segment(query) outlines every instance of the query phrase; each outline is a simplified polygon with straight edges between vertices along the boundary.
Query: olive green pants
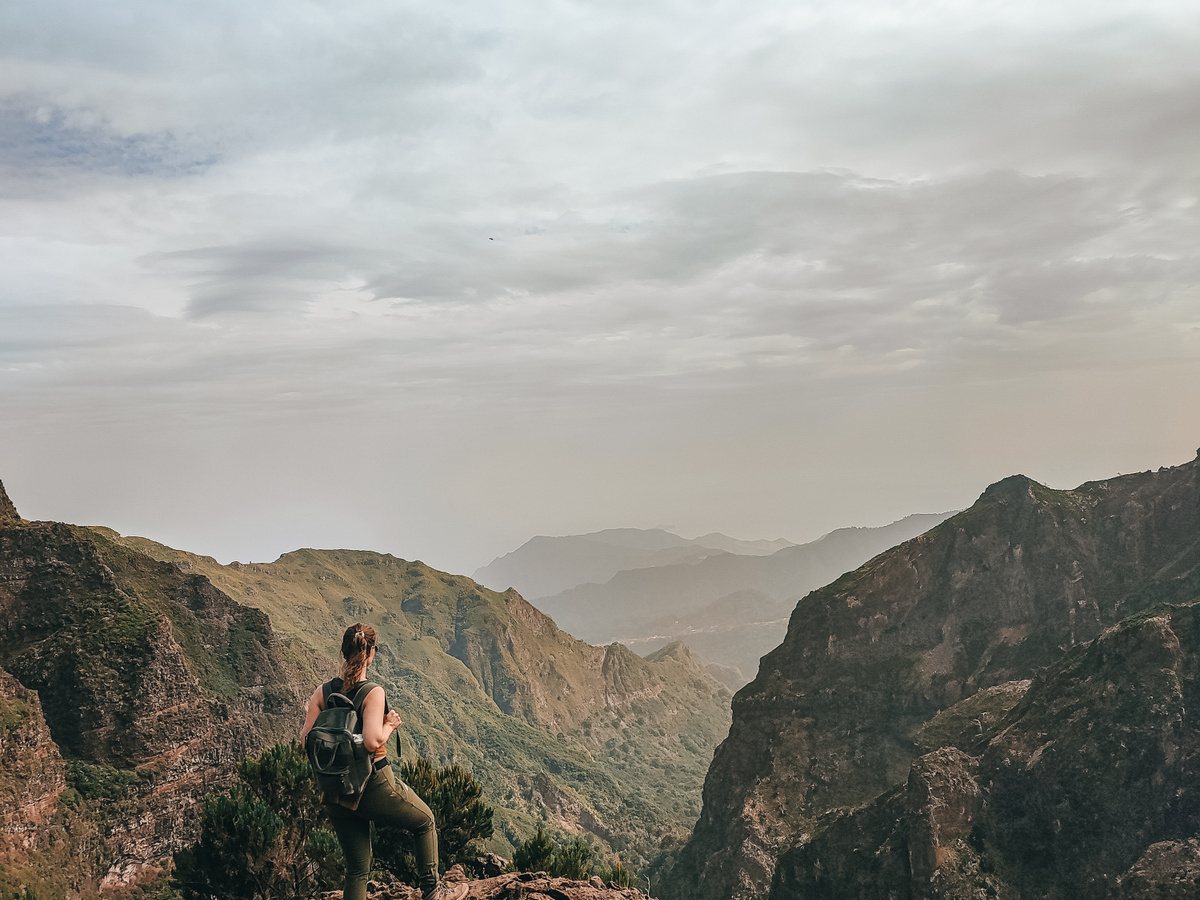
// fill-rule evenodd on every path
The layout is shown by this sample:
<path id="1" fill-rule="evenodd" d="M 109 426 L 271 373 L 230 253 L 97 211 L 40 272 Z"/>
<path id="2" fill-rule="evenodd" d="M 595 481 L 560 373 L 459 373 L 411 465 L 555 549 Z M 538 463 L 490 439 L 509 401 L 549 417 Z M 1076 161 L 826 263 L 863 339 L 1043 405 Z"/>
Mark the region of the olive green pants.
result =
<path id="1" fill-rule="evenodd" d="M 326 806 L 343 851 L 346 867 L 343 895 L 344 900 L 365 900 L 372 859 L 371 822 L 394 825 L 413 834 L 420 886 L 426 897 L 430 895 L 437 882 L 438 849 L 435 819 L 428 806 L 406 784 L 397 780 L 390 765 L 373 773 L 356 810 L 336 805 Z"/>

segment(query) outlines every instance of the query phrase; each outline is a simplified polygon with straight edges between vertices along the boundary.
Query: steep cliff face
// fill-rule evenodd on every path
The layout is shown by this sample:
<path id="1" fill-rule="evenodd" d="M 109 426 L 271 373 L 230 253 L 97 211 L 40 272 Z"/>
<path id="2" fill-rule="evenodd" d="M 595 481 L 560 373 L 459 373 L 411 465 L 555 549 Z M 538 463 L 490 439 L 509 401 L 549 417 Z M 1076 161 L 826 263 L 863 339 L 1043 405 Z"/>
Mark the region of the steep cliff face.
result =
<path id="1" fill-rule="evenodd" d="M 65 765 L 57 747 L 51 738 L 35 693 L 25 689 L 8 673 L 0 671 L 0 753 L 7 762 L 1 775 L 2 783 L 0 798 L 0 855 L 7 856 L 14 851 L 30 851 L 36 847 L 38 830 L 56 814 L 60 796 L 67 788 Z"/>
<path id="2" fill-rule="evenodd" d="M 991 486 L 973 507 L 799 601 L 783 643 L 763 660 L 758 678 L 736 695 L 730 736 L 718 750 L 706 780 L 703 813 L 665 891 L 672 898 L 746 898 L 766 895 L 779 854 L 812 837 L 829 810 L 865 803 L 906 782 L 923 725 L 940 711 L 986 688 L 1026 678 L 1119 620 L 1157 602 L 1190 600 L 1200 587 L 1200 462 L 1088 484 L 1072 491 L 1054 491 L 1018 475 Z"/>
<path id="3" fill-rule="evenodd" d="M 951 736 L 955 743 L 917 758 L 910 770 L 906 786 L 890 791 L 869 804 L 822 821 L 815 834 L 781 857 L 770 898 L 997 898 L 1042 899 L 1195 896 L 1181 891 L 1198 883 L 1195 836 L 1200 825 L 1200 718 L 1194 710 L 1200 697 L 1200 604 L 1160 607 L 1115 626 L 1090 645 L 1077 648 L 1037 677 L 1023 699 L 986 734 L 966 732 Z"/>
<path id="4" fill-rule="evenodd" d="M 79 788 L 72 796 L 87 807 L 80 815 L 106 819 L 105 842 L 104 887 L 127 883 L 189 839 L 190 810 L 203 795 L 228 779 L 233 765 L 243 756 L 296 729 L 303 663 L 286 653 L 261 612 L 239 606 L 201 576 L 189 575 L 83 530 L 56 523 L 9 521 L 0 523 L 0 665 L 37 696 L 52 740 L 67 758 L 68 771 Z"/>
<path id="5" fill-rule="evenodd" d="M 35 692 L 23 688 L 13 676 L 0 669 L 0 759 L 5 760 L 0 770 L 0 891 L 15 891 L 19 885 L 54 885 L 79 891 L 86 888 L 100 858 L 99 832 L 92 820 L 78 815 L 78 797 L 69 789 L 66 764 L 52 739 Z"/>

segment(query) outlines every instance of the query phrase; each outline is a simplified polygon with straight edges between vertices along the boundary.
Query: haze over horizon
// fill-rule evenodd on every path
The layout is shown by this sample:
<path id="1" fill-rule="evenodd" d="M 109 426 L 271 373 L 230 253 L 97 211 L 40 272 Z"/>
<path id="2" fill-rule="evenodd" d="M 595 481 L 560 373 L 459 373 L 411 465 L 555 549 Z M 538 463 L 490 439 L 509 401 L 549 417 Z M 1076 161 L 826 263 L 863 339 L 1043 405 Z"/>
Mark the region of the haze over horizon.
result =
<path id="1" fill-rule="evenodd" d="M 14 1 L 0 11 L 0 477 L 24 516 L 110 526 L 224 560 L 265 560 L 301 546 L 369 548 L 468 573 L 536 536 L 658 525 L 689 537 L 714 532 L 803 543 L 842 526 L 881 526 L 909 514 L 967 507 L 989 483 L 1018 472 L 1057 487 L 1193 459 L 1200 435 L 1200 8 L 1185 2 L 734 2 L 609 4 L 225 3 L 178 7 L 155 2 Z"/>

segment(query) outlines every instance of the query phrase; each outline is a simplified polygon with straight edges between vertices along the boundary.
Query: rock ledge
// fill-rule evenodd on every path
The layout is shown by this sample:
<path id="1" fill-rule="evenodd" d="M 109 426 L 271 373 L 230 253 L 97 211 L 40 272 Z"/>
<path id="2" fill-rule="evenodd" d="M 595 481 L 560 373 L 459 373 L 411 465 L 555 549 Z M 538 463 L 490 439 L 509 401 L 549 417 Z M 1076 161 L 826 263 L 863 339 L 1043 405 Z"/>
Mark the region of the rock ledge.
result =
<path id="1" fill-rule="evenodd" d="M 650 900 L 640 890 L 633 888 L 621 888 L 604 882 L 597 876 L 587 881 L 578 881 L 560 877 L 553 877 L 544 872 L 528 873 L 508 873 L 480 880 L 468 880 L 460 866 L 453 866 L 444 878 L 448 881 L 469 883 L 469 891 L 464 900 Z M 421 896 L 419 890 L 400 883 L 386 884 L 371 882 L 368 889 L 368 900 L 418 900 Z M 320 900 L 342 900 L 342 891 L 334 891 L 321 895 Z"/>

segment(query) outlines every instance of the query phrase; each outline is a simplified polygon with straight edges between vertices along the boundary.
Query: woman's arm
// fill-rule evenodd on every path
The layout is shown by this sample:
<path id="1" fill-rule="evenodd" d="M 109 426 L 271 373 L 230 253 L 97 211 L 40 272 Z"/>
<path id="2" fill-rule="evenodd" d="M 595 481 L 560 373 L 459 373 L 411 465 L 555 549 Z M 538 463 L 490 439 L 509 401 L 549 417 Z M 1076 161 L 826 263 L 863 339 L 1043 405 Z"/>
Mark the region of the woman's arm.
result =
<path id="1" fill-rule="evenodd" d="M 306 718 L 300 734 L 300 742 L 302 747 L 305 743 L 307 735 L 313 726 L 318 715 L 323 708 L 323 692 L 321 687 L 318 687 L 308 701 L 306 711 Z"/>
<path id="2" fill-rule="evenodd" d="M 376 686 L 368 695 L 362 705 L 363 715 L 363 742 L 367 750 L 373 754 L 384 748 L 389 738 L 402 721 L 394 710 L 384 715 L 385 703 L 384 689 Z"/>

